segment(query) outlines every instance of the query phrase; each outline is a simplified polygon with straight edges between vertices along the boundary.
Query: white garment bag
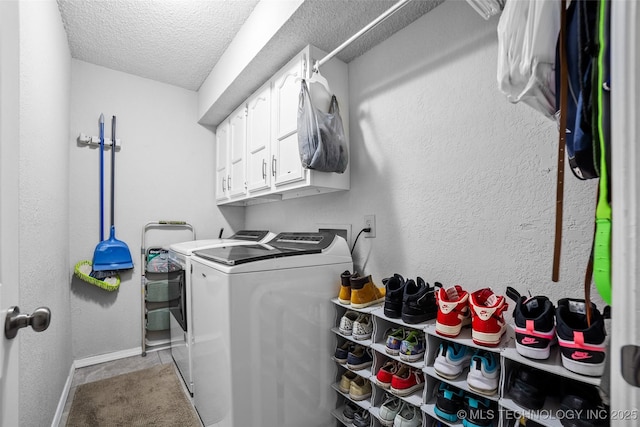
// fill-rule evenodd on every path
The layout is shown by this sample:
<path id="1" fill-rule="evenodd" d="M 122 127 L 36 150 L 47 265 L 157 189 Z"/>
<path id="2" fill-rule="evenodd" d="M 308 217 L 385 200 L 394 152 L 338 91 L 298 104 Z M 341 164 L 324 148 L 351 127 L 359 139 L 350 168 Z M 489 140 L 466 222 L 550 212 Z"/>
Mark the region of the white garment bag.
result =
<path id="1" fill-rule="evenodd" d="M 555 74 L 555 53 L 560 24 L 560 2 L 544 0 L 512 0 L 507 1 L 497 26 L 498 40 L 498 53 L 497 76 L 499 88 L 506 96 L 509 102 L 516 103 L 522 101 L 553 120 L 556 111 Z"/>

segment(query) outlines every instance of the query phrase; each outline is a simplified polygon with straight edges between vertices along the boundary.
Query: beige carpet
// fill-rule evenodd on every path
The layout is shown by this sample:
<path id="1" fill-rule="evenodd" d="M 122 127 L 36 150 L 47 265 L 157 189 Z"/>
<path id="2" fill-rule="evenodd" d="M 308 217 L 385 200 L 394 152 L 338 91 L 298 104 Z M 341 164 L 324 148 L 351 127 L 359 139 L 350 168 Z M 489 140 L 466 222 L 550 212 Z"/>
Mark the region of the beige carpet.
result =
<path id="1" fill-rule="evenodd" d="M 168 426 L 201 427 L 201 422 L 186 396 L 172 364 L 164 364 L 150 368 L 78 386 L 74 396 L 67 423 L 69 427 L 108 426 Z"/>

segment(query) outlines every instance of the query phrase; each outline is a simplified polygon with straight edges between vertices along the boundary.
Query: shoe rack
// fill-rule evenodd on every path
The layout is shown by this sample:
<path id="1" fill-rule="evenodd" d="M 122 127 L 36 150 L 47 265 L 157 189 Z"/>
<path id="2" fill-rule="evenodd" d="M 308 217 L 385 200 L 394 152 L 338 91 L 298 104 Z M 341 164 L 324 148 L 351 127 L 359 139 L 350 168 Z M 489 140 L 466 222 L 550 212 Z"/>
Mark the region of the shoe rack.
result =
<path id="1" fill-rule="evenodd" d="M 512 327 L 508 325 L 507 330 L 497 347 L 487 347 L 476 344 L 472 340 L 470 327 L 464 328 L 457 338 L 448 338 L 438 335 L 435 330 L 435 319 L 420 324 L 408 324 L 399 319 L 385 317 L 382 303 L 362 309 L 354 309 L 347 305 L 341 304 L 335 297 L 332 301 L 335 308 L 336 319 L 331 330 L 335 337 L 335 345 L 331 350 L 332 354 L 336 347 L 347 341 L 367 347 L 373 355 L 373 363 L 371 367 L 352 372 L 370 381 L 372 386 L 372 395 L 366 399 L 358 401 L 352 400 L 348 393 L 343 393 L 338 387 L 342 375 L 350 368 L 336 361 L 336 377 L 332 387 L 337 393 L 336 408 L 331 412 L 340 425 L 351 427 L 352 423 L 343 417 L 344 405 L 350 400 L 372 414 L 371 427 L 382 427 L 379 416 L 379 408 L 387 398 L 395 395 L 376 384 L 376 374 L 386 361 L 393 359 L 418 369 L 424 373 L 425 383 L 423 388 L 408 396 L 398 396 L 401 400 L 422 409 L 422 427 L 434 427 L 438 424 L 459 427 L 463 426 L 463 421 L 450 422 L 437 416 L 434 410 L 438 388 L 442 381 L 462 390 L 466 393 L 488 399 L 496 415 L 493 427 L 513 427 L 521 415 L 528 416 L 541 425 L 549 427 L 563 427 L 557 415 L 562 415 L 559 398 L 548 396 L 542 409 L 535 411 L 518 405 L 510 396 L 510 383 L 512 376 L 520 366 L 525 366 L 543 371 L 554 384 L 570 382 L 582 387 L 597 387 L 600 383 L 600 377 L 589 377 L 575 373 L 563 367 L 558 347 L 553 345 L 550 357 L 545 360 L 536 360 L 525 358 L 518 353 L 515 347 L 515 336 Z M 466 379 L 469 371 L 469 366 L 454 381 L 438 376 L 433 366 L 440 344 L 444 341 L 454 342 L 465 346 L 494 352 L 499 362 L 501 369 L 498 390 L 494 395 L 489 396 L 469 390 Z M 406 362 L 395 356 L 386 353 L 386 330 L 398 327 L 422 331 L 425 335 L 426 349 L 424 358 L 416 362 Z M 338 326 L 342 317 L 347 310 L 370 314 L 373 320 L 373 332 L 370 340 L 356 340 L 352 337 L 341 333 Z"/>

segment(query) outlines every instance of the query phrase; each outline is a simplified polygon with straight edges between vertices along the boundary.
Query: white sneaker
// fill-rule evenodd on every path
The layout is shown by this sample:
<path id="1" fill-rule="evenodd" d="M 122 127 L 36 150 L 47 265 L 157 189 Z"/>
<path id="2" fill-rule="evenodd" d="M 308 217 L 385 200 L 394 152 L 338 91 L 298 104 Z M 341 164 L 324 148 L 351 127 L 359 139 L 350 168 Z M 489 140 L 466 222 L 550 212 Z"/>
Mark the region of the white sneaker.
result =
<path id="1" fill-rule="evenodd" d="M 494 395 L 497 391 L 500 371 L 498 363 L 494 354 L 488 351 L 477 351 L 471 359 L 470 370 L 467 378 L 467 382 L 470 389 L 476 392 L 486 395 Z"/>
<path id="2" fill-rule="evenodd" d="M 366 314 L 361 314 L 353 323 L 353 330 L 352 334 L 354 339 L 359 340 L 363 340 L 368 339 L 371 337 L 373 330 L 373 323 L 370 315 Z"/>
<path id="3" fill-rule="evenodd" d="M 448 379 L 454 379 L 458 377 L 469 364 L 472 354 L 471 349 L 458 343 L 442 342 L 439 347 L 438 354 L 434 362 L 434 368 L 437 374 Z"/>
<path id="4" fill-rule="evenodd" d="M 379 419 L 380 423 L 386 427 L 392 427 L 396 416 L 402 409 L 406 405 L 400 398 L 394 397 L 396 398 L 388 398 L 381 406 L 379 410 Z"/>
<path id="5" fill-rule="evenodd" d="M 352 335 L 353 325 L 354 321 L 358 318 L 358 313 L 349 309 L 342 317 L 340 321 L 339 330 L 340 333 L 347 336 Z"/>
<path id="6" fill-rule="evenodd" d="M 422 417 L 420 409 L 410 404 L 406 404 L 402 410 L 397 414 L 394 420 L 393 427 L 417 427 L 422 425 Z"/>

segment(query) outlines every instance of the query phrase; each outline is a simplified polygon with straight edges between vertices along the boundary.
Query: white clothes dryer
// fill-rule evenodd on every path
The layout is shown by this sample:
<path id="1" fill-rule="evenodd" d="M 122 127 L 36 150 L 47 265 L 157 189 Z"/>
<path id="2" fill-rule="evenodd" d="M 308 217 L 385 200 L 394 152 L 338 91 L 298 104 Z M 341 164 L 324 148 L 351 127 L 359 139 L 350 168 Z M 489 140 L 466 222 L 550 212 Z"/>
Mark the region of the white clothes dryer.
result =
<path id="1" fill-rule="evenodd" d="M 190 328 L 191 322 L 191 285 L 190 281 L 191 264 L 190 260 L 194 250 L 223 246 L 230 246 L 252 244 L 270 241 L 276 234 L 265 230 L 241 230 L 228 238 L 188 241 L 169 245 L 169 258 L 171 262 L 181 266 L 182 272 L 180 283 L 180 298 L 178 304 L 170 309 L 170 335 L 171 355 L 191 395 L 193 396 L 192 359 L 191 350 L 192 337 Z"/>
<path id="2" fill-rule="evenodd" d="M 228 427 L 270 427 L 335 426 L 331 411 L 335 406 L 335 394 L 331 387 L 337 375 L 337 369 L 330 356 L 333 339 L 331 332 L 335 317 L 331 301 L 338 293 L 341 273 L 354 267 L 347 243 L 343 238 L 330 233 L 281 233 L 265 244 L 196 250 L 192 259 L 194 405 L 205 426 Z"/>

